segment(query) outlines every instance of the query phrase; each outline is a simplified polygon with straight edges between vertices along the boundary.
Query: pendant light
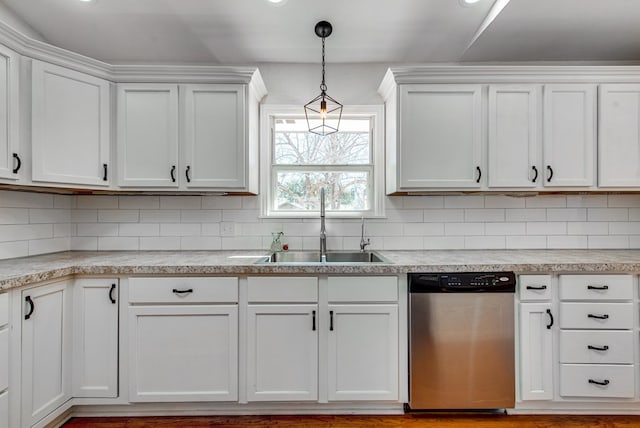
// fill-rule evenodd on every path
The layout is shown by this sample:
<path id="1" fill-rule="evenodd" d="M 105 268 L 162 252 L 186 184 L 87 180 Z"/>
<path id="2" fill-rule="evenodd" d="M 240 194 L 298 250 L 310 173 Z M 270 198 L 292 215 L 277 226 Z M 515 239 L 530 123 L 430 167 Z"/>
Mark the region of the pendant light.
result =
<path id="1" fill-rule="evenodd" d="M 315 34 L 322 39 L 322 81 L 320 87 L 321 93 L 304 106 L 309 132 L 319 135 L 324 136 L 337 132 L 341 118 L 343 105 L 338 102 L 327 94 L 327 87 L 325 81 L 325 38 L 330 36 L 332 32 L 332 25 L 326 21 L 320 21 L 315 26 Z M 335 126 L 330 125 L 329 123 L 335 124 Z"/>

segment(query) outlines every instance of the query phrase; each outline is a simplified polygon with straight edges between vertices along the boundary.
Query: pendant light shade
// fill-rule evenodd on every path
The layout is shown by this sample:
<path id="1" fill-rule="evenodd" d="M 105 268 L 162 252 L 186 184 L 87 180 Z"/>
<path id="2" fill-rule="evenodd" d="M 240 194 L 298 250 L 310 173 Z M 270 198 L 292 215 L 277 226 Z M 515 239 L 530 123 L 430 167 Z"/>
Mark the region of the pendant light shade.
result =
<path id="1" fill-rule="evenodd" d="M 320 87 L 320 94 L 310 101 L 304 106 L 309 132 L 324 136 L 337 132 L 341 118 L 343 105 L 327 94 L 327 87 L 325 81 L 325 38 L 329 36 L 332 32 L 332 25 L 326 21 L 321 21 L 316 24 L 315 30 L 316 35 L 322 39 L 322 81 Z"/>

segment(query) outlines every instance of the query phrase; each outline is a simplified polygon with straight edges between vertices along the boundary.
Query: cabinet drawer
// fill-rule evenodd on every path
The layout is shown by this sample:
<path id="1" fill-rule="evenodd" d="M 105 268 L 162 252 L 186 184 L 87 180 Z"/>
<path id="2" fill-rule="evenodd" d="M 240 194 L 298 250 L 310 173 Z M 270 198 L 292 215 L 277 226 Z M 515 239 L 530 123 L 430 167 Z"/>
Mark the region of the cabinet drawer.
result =
<path id="1" fill-rule="evenodd" d="M 633 326 L 633 303 L 560 303 L 560 328 L 565 329 L 631 329 Z"/>
<path id="2" fill-rule="evenodd" d="M 551 300 L 551 275 L 519 275 L 518 282 L 519 296 L 520 300 L 534 301 L 543 300 Z"/>
<path id="3" fill-rule="evenodd" d="M 318 298 L 317 277 L 248 277 L 248 302 L 317 302 Z"/>
<path id="4" fill-rule="evenodd" d="M 559 295 L 561 300 L 629 300 L 633 298 L 633 277 L 630 275 L 561 275 L 559 278 Z"/>
<path id="5" fill-rule="evenodd" d="M 624 398 L 633 398 L 635 394 L 634 381 L 634 369 L 633 365 L 602 365 L 570 364 L 561 364 L 560 371 L 560 395 L 566 397 L 601 397 Z M 606 385 L 601 385 L 594 382 L 598 382 Z"/>
<path id="6" fill-rule="evenodd" d="M 633 364 L 634 360 L 633 335 L 633 331 L 560 331 L 560 363 L 567 363 Z"/>
<path id="7" fill-rule="evenodd" d="M 8 361 L 9 357 L 8 348 L 9 340 L 8 342 L 9 332 L 8 328 L 0 331 L 0 392 L 8 387 Z"/>
<path id="8" fill-rule="evenodd" d="M 130 278 L 129 283 L 129 303 L 179 303 L 222 302 L 226 303 L 238 301 L 238 279 L 234 277 L 169 277 L 165 278 Z"/>
<path id="9" fill-rule="evenodd" d="M 397 302 L 398 296 L 397 277 L 328 277 L 328 298 L 329 302 Z"/>
<path id="10" fill-rule="evenodd" d="M 9 309 L 8 302 L 8 293 L 1 293 L 0 296 L 0 328 L 8 323 L 8 313 Z"/>
<path id="11" fill-rule="evenodd" d="M 8 391 L 0 394 L 0 427 L 9 427 L 8 402 Z"/>

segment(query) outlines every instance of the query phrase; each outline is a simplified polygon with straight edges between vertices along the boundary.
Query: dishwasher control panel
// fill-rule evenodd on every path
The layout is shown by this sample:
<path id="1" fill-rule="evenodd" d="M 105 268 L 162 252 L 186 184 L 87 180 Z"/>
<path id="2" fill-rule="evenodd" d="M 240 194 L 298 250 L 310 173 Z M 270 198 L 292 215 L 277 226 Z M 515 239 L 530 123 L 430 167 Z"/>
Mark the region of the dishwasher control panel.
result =
<path id="1" fill-rule="evenodd" d="M 451 293 L 460 292 L 514 292 L 516 283 L 515 273 L 511 272 L 477 272 L 475 273 L 465 272 L 459 273 L 408 273 L 409 285 L 409 291 L 412 293 L 430 293 L 447 292 Z"/>

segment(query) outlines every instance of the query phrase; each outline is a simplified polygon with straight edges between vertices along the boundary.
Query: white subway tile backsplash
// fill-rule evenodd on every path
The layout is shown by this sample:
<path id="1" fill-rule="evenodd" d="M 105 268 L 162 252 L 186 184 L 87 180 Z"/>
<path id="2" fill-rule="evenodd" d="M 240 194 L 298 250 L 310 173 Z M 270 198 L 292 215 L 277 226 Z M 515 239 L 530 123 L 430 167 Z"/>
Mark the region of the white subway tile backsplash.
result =
<path id="1" fill-rule="evenodd" d="M 640 208 L 629 208 L 629 221 L 640 221 Z"/>
<path id="2" fill-rule="evenodd" d="M 465 240 L 465 249 L 502 249 L 506 248 L 506 241 L 504 236 L 468 236 L 464 238 Z"/>
<path id="3" fill-rule="evenodd" d="M 407 236 L 435 236 L 444 235 L 444 223 L 412 223 L 408 224 L 404 224 L 403 230 L 403 234 Z"/>
<path id="4" fill-rule="evenodd" d="M 591 222 L 592 221 L 628 221 L 629 217 L 629 210 L 626 208 L 587 208 L 587 220 Z"/>
<path id="5" fill-rule="evenodd" d="M 229 196 L 202 196 L 202 209 L 242 209 L 242 199 L 237 197 Z"/>
<path id="6" fill-rule="evenodd" d="M 239 237 L 222 237 L 221 240 L 222 249 L 227 250 L 246 250 L 258 248 L 262 243 L 262 239 L 259 237 Z M 332 248 L 330 245 L 330 241 L 327 242 L 328 248 Z"/>
<path id="7" fill-rule="evenodd" d="M 17 208 L 54 208 L 54 196 L 49 194 L 27 192 L 11 191 L 0 190 L 0 207 Z"/>
<path id="8" fill-rule="evenodd" d="M 464 209 L 425 209 L 424 212 L 424 222 L 464 222 Z"/>
<path id="9" fill-rule="evenodd" d="M 35 224 L 42 223 L 69 223 L 71 218 L 70 210 L 62 209 L 29 209 L 29 223 Z"/>
<path id="10" fill-rule="evenodd" d="M 118 196 L 106 195 L 78 195 L 76 201 L 76 208 L 83 209 L 118 209 Z"/>
<path id="11" fill-rule="evenodd" d="M 609 235 L 640 235 L 640 222 L 610 222 L 609 225 Z"/>
<path id="12" fill-rule="evenodd" d="M 567 222 L 567 234 L 572 235 L 607 235 L 609 232 L 609 222 Z"/>
<path id="13" fill-rule="evenodd" d="M 181 250 L 181 237 L 140 237 L 139 244 L 141 250 Z"/>
<path id="14" fill-rule="evenodd" d="M 53 235 L 55 238 L 59 238 L 64 237 L 69 238 L 71 235 L 71 224 L 69 223 L 56 223 L 58 224 L 53 224 Z"/>
<path id="15" fill-rule="evenodd" d="M 7 259 L 11 258 L 24 257 L 29 255 L 28 250 L 28 241 L 23 240 L 21 241 L 0 242 L 0 259 Z"/>
<path id="16" fill-rule="evenodd" d="M 221 232 L 220 223 L 203 223 L 201 226 L 201 235 L 204 236 L 220 236 Z M 234 227 L 234 232 L 232 236 L 238 233 L 235 230 L 235 225 Z"/>
<path id="17" fill-rule="evenodd" d="M 221 242 L 222 238 L 218 237 L 208 236 L 207 237 L 201 236 L 190 236 L 186 237 L 181 237 L 181 250 L 219 250 L 223 248 Z"/>
<path id="18" fill-rule="evenodd" d="M 559 208 L 566 207 L 566 196 L 562 195 L 539 195 L 537 196 L 532 196 L 525 198 L 525 206 L 528 208 Z"/>
<path id="19" fill-rule="evenodd" d="M 140 210 L 139 214 L 141 223 L 179 223 L 181 216 L 180 210 Z"/>
<path id="20" fill-rule="evenodd" d="M 439 209 L 444 208 L 444 196 L 408 196 L 403 198 L 403 205 L 400 206 L 396 205 L 396 209 L 400 208 L 411 209 Z M 388 205 L 387 208 L 391 208 Z"/>
<path id="21" fill-rule="evenodd" d="M 444 196 L 444 208 L 485 208 L 484 201 L 485 201 L 484 196 L 476 195 L 453 195 L 449 196 Z"/>
<path id="22" fill-rule="evenodd" d="M 464 248 L 464 242 L 465 238 L 460 236 L 456 237 L 446 236 L 436 236 L 432 237 L 423 237 L 423 249 L 459 249 Z"/>
<path id="23" fill-rule="evenodd" d="M 24 224 L 29 223 L 29 210 L 21 208 L 0 208 L 0 224 Z"/>
<path id="24" fill-rule="evenodd" d="M 398 236 L 407 235 L 403 232 L 403 223 L 368 223 L 365 227 L 365 235 L 367 236 L 371 235 L 378 236 Z M 361 228 L 359 224 L 355 225 L 354 232 L 350 235 L 357 236 L 361 236 Z M 422 225 L 425 223 L 406 223 L 404 226 L 412 225 L 415 224 Z"/>
<path id="25" fill-rule="evenodd" d="M 507 222 L 530 221 L 546 221 L 546 209 L 540 208 L 536 209 L 530 208 L 532 209 L 505 209 L 505 218 Z"/>
<path id="26" fill-rule="evenodd" d="M 70 217 L 70 222 L 75 223 L 96 223 L 98 220 L 98 209 L 72 209 Z"/>
<path id="27" fill-rule="evenodd" d="M 259 198 L 256 196 L 243 196 L 242 198 L 241 196 L 242 205 L 242 209 L 255 210 L 259 209 Z"/>
<path id="28" fill-rule="evenodd" d="M 505 221 L 505 209 L 497 209 L 465 209 L 465 221 L 470 222 L 501 222 Z"/>
<path id="29" fill-rule="evenodd" d="M 160 209 L 159 196 L 144 195 L 140 195 L 128 196 L 124 195 L 119 197 L 119 209 Z"/>
<path id="30" fill-rule="evenodd" d="M 583 207 L 588 208 L 607 207 L 607 195 L 567 195 L 567 208 L 579 207 L 577 208 Z"/>
<path id="31" fill-rule="evenodd" d="M 160 236 L 201 236 L 201 224 L 196 224 L 168 223 L 166 224 L 160 224 Z"/>
<path id="32" fill-rule="evenodd" d="M 531 222 L 526 224 L 527 235 L 563 235 L 567 234 L 567 222 Z"/>
<path id="33" fill-rule="evenodd" d="M 76 251 L 98 251 L 98 237 L 78 237 L 72 236 L 70 240 L 70 249 Z"/>
<path id="34" fill-rule="evenodd" d="M 634 249 L 640 249 L 640 235 L 636 235 L 632 236 L 629 236 L 629 248 Z"/>
<path id="35" fill-rule="evenodd" d="M 222 218 L 222 214 L 221 210 L 181 210 L 181 223 L 209 223 L 220 222 Z"/>
<path id="36" fill-rule="evenodd" d="M 624 249 L 629 248 L 629 236 L 588 236 L 588 248 L 599 248 L 620 249 Z"/>
<path id="37" fill-rule="evenodd" d="M 543 249 L 547 248 L 547 241 L 546 236 L 506 236 L 506 248 L 521 249 Z"/>
<path id="38" fill-rule="evenodd" d="M 612 208 L 617 207 L 640 207 L 640 195 L 636 194 L 612 194 L 608 196 L 608 207 Z"/>
<path id="39" fill-rule="evenodd" d="M 137 223 L 139 220 L 139 210 L 124 210 L 122 209 L 118 210 L 102 209 L 98 209 L 98 222 L 105 223 Z"/>
<path id="40" fill-rule="evenodd" d="M 506 236 L 511 235 L 526 235 L 526 227 L 525 223 L 506 223 L 487 223 L 485 226 L 485 234 L 489 236 L 494 235 L 502 235 Z"/>
<path id="41" fill-rule="evenodd" d="M 160 196 L 160 209 L 201 209 L 202 205 L 202 197 L 198 196 L 189 196 L 186 195 L 182 196 Z"/>
<path id="42" fill-rule="evenodd" d="M 254 222 L 258 219 L 259 215 L 258 210 L 226 210 L 226 209 L 222 211 L 222 221 L 229 222 Z"/>
<path id="43" fill-rule="evenodd" d="M 62 237 L 58 238 L 42 239 L 35 240 L 31 240 L 28 242 L 29 246 L 29 255 L 33 255 L 50 253 L 57 252 L 66 251 L 70 250 L 70 240 L 66 237 Z"/>
<path id="44" fill-rule="evenodd" d="M 587 236 L 547 236 L 547 248 L 568 249 L 583 249 L 588 247 Z"/>
<path id="45" fill-rule="evenodd" d="M 383 222 L 422 222 L 424 218 L 423 210 L 415 209 L 405 209 L 403 210 L 386 210 L 386 219 L 372 219 L 368 221 L 368 223 Z"/>
<path id="46" fill-rule="evenodd" d="M 98 237 L 109 236 L 117 236 L 118 234 L 119 225 L 116 223 L 79 223 L 77 226 L 77 230 L 76 232 L 77 236 L 94 236 Z"/>
<path id="47" fill-rule="evenodd" d="M 525 198 L 521 197 L 502 195 L 486 195 L 485 198 L 485 208 L 525 208 Z"/>
<path id="48" fill-rule="evenodd" d="M 139 237 L 98 237 L 98 250 L 101 251 L 129 250 L 133 250 L 135 251 L 139 250 Z"/>
<path id="49" fill-rule="evenodd" d="M 423 248 L 423 238 L 415 236 L 413 237 L 406 236 L 402 237 L 383 237 L 383 250 L 398 250 L 402 249 L 409 250 L 415 250 Z"/>
<path id="50" fill-rule="evenodd" d="M 19 224 L 17 225 L 0 225 L 0 241 L 4 242 L 11 241 L 20 241 L 36 239 L 51 238 L 53 237 L 53 224 Z"/>
<path id="51" fill-rule="evenodd" d="M 547 221 L 586 221 L 587 217 L 587 212 L 586 208 L 547 208 Z"/>
<path id="52" fill-rule="evenodd" d="M 452 236 L 459 236 L 480 235 L 484 235 L 484 223 L 445 223 L 445 235 Z"/>
<path id="53" fill-rule="evenodd" d="M 137 236 L 141 237 L 146 236 L 159 236 L 159 224 L 149 223 L 124 223 L 119 225 L 119 236 Z"/>
<path id="54" fill-rule="evenodd" d="M 60 209 L 71 209 L 73 206 L 74 196 L 70 195 L 54 195 L 54 204 L 53 208 Z"/>

